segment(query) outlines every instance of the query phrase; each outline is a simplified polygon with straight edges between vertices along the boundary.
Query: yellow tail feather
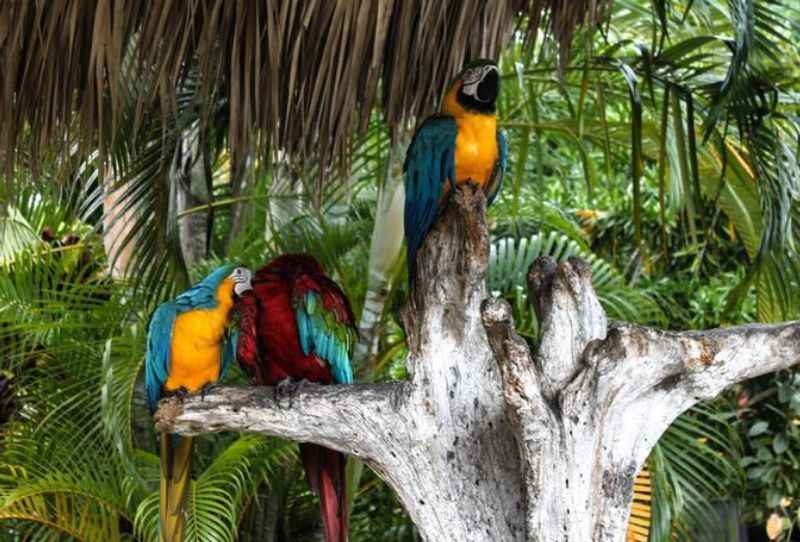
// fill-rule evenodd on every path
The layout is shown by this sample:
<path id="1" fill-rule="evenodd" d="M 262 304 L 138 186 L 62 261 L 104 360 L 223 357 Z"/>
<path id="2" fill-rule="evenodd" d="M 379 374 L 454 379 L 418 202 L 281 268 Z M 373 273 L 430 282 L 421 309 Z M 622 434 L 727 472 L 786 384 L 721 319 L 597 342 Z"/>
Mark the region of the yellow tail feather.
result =
<path id="1" fill-rule="evenodd" d="M 161 468 L 160 487 L 160 542 L 183 542 L 185 531 L 185 511 L 191 476 L 191 455 L 193 444 L 193 437 L 179 437 L 166 433 L 160 433 L 160 464 Z"/>

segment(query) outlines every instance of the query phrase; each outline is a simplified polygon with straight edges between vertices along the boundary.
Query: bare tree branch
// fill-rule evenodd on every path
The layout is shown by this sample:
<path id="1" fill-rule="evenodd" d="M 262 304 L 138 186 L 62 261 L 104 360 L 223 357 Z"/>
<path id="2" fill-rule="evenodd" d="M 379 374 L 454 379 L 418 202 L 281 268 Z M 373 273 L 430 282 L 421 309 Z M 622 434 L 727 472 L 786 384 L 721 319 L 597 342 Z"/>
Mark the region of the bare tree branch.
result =
<path id="1" fill-rule="evenodd" d="M 540 320 L 541 341 L 534 356 L 514 330 L 510 305 L 496 299 L 484 303 L 483 316 L 489 341 L 501 370 L 504 394 L 522 458 L 522 477 L 526 487 L 526 516 L 527 540 L 585 540 L 619 542 L 624 536 L 634 477 L 658 439 L 673 420 L 696 402 L 714 397 L 728 385 L 800 362 L 800 323 L 736 327 L 699 332 L 668 332 L 627 324 L 613 323 L 607 333 L 607 319 L 594 292 L 588 265 L 574 258 L 557 265 L 550 257 L 535 260 L 528 275 L 530 300 Z"/>
<path id="2" fill-rule="evenodd" d="M 575 258 L 558 264 L 548 258 L 536 260 L 528 275 L 530 301 L 539 315 L 541 339 L 535 354 L 515 330 L 510 306 L 503 300 L 487 299 L 488 234 L 483 193 L 474 186 L 460 186 L 453 194 L 419 253 L 417 282 L 405 314 L 411 380 L 405 383 L 340 386 L 308 386 L 277 404 L 273 388 L 221 388 L 204 397 L 163 400 L 157 415 L 159 429 L 189 434 L 227 430 L 259 433 L 312 442 L 359 456 L 393 488 L 427 542 L 559 542 L 564 541 L 620 542 L 624 541 L 635 477 L 658 438 L 677 416 L 700 400 L 713 397 L 730 384 L 800 362 L 800 322 L 703 331 L 668 332 L 622 323 L 609 323 L 591 284 L 589 266 Z"/>
<path id="3" fill-rule="evenodd" d="M 613 325 L 605 342 L 598 345 L 588 353 L 587 361 L 609 375 L 600 379 L 608 382 L 610 392 L 615 393 L 625 390 L 657 392 L 663 390 L 686 395 L 696 400 L 710 399 L 732 384 L 797 364 L 800 360 L 800 321 L 768 325 L 754 324 L 703 331 L 669 332 L 623 323 Z"/>
<path id="4" fill-rule="evenodd" d="M 359 385 L 336 385 L 324 386 L 308 383 L 283 397 L 272 387 L 216 387 L 203 397 L 196 395 L 182 399 L 173 397 L 162 400 L 155 417 L 157 430 L 190 435 L 212 432 L 227 431 L 259 433 L 302 442 L 312 442 L 367 459 L 382 460 L 383 443 L 387 439 L 386 430 L 400 421 L 399 412 L 404 406 L 408 395 L 407 385 L 403 383 Z"/>
<path id="5" fill-rule="evenodd" d="M 586 363 L 597 371 L 597 401 L 609 405 L 608 424 L 617 434 L 636 435 L 625 440 L 628 453 L 643 461 L 660 436 L 679 415 L 700 401 L 713 398 L 730 385 L 770 372 L 796 365 L 800 360 L 800 321 L 770 325 L 749 325 L 703 331 L 672 332 L 621 323 L 612 325 L 606 340 L 589 346 L 586 355 Z M 646 416 L 632 416 L 632 412 L 648 413 Z"/>
<path id="6" fill-rule="evenodd" d="M 540 257 L 535 260 L 528 274 L 529 291 L 539 318 L 541 342 L 536 357 L 541 373 L 543 391 L 547 397 L 553 398 L 573 379 L 582 366 L 584 349 L 592 340 L 606 338 L 607 319 L 591 284 L 591 269 L 584 261 L 572 257 L 558 266 L 551 257 Z"/>
<path id="7" fill-rule="evenodd" d="M 508 407 L 508 412 L 515 434 L 521 462 L 522 476 L 525 487 L 534 488 L 541 486 L 540 471 L 533 461 L 542 456 L 542 449 L 550 437 L 550 428 L 557 421 L 552 419 L 552 413 L 541 391 L 540 381 L 541 377 L 524 339 L 517 334 L 510 305 L 503 300 L 491 299 L 485 302 L 482 308 L 483 321 L 487 331 L 487 338 L 494 352 L 501 371 L 504 398 Z M 534 532 L 538 526 L 535 518 L 529 513 L 526 518 L 526 532 Z M 535 505 L 531 492 L 527 492 L 525 498 L 527 510 L 531 510 Z"/>

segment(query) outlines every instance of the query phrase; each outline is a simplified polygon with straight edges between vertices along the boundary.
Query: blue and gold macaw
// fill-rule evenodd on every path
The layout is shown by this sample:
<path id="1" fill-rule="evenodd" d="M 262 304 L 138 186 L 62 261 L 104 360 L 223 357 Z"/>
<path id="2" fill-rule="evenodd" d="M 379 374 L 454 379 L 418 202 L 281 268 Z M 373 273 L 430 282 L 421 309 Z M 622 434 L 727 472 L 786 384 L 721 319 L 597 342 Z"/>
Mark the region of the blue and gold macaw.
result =
<path id="1" fill-rule="evenodd" d="M 175 394 L 202 393 L 207 387 L 222 379 L 236 353 L 236 338 L 227 338 L 227 329 L 234 303 L 234 295 L 240 295 L 251 288 L 251 273 L 247 268 L 228 265 L 215 270 L 198 284 L 157 308 L 150 321 L 145 369 L 147 400 L 152 415 L 155 411 L 162 395 Z M 189 487 L 192 439 L 161 433 L 160 438 L 161 470 L 160 508 L 160 539 L 164 542 L 183 542 L 185 522 L 184 517 L 185 501 Z"/>
<path id="2" fill-rule="evenodd" d="M 407 260 L 410 283 L 414 282 L 417 252 L 436 220 L 444 198 L 457 184 L 470 181 L 479 184 L 486 192 L 488 205 L 492 203 L 501 189 L 508 153 L 505 137 L 497 128 L 495 105 L 500 86 L 500 78 L 496 64 L 489 60 L 477 60 L 467 65 L 452 82 L 445 96 L 441 112 L 426 119 L 416 132 L 408 149 L 404 166 L 406 195 L 404 225 L 407 244 Z"/>

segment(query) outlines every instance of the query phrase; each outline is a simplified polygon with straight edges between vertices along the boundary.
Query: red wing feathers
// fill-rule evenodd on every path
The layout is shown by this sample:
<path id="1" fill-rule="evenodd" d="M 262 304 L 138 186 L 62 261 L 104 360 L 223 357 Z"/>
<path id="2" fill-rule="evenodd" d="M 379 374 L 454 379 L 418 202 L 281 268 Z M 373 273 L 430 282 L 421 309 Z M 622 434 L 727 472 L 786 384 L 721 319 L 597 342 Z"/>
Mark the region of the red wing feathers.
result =
<path id="1" fill-rule="evenodd" d="M 257 329 L 258 311 L 258 300 L 255 293 L 251 290 L 244 293 L 237 301 L 237 309 L 240 315 L 239 327 L 240 331 L 237 343 L 237 360 L 256 385 L 265 385 L 261 370 L 261 362 L 258 347 Z"/>

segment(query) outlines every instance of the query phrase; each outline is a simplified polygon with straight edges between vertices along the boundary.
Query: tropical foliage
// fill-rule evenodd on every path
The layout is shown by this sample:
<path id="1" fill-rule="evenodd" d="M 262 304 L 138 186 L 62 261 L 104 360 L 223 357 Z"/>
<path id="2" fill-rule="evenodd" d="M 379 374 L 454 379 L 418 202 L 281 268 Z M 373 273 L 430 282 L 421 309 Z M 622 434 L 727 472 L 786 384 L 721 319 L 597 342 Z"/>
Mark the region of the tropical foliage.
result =
<path id="1" fill-rule="evenodd" d="M 428 113 L 447 77 L 480 40 L 469 35 L 467 18 L 449 40 L 459 55 L 438 46 L 424 61 L 403 41 L 381 72 L 373 62 L 379 34 L 357 47 L 358 74 L 340 69 L 346 61 L 317 48 L 292 78 L 325 65 L 318 79 L 341 82 L 329 91 L 303 87 L 317 115 L 336 110 L 343 123 L 325 122 L 312 132 L 286 96 L 294 78 L 276 82 L 263 74 L 233 95 L 234 84 L 209 85 L 214 66 L 248 45 L 246 28 L 224 23 L 235 14 L 226 2 L 208 2 L 203 37 L 216 28 L 225 47 L 204 49 L 157 47 L 158 20 L 187 20 L 189 13 L 131 13 L 124 43 L 110 40 L 102 61 L 115 88 L 104 113 L 87 89 L 75 95 L 86 116 L 74 125 L 61 101 L 37 117 L 29 97 L 61 80 L 74 91 L 86 82 L 66 76 L 86 59 L 77 54 L 64 65 L 53 64 L 51 47 L 71 40 L 37 43 L 28 60 L 42 66 L 41 77 L 13 80 L 27 90 L 18 103 L 0 101 L 1 118 L 20 128 L 12 139 L 16 168 L 5 170 L 0 226 L 0 537 L 15 540 L 157 540 L 158 459 L 141 383 L 146 325 L 154 306 L 225 259 L 256 267 L 278 252 L 311 251 L 347 290 L 357 315 L 362 312 L 370 287 L 387 290 L 378 312 L 375 351 L 357 370 L 359 380 L 404 379 L 405 340 L 397 313 L 406 295 L 400 251 L 369 250 L 374 226 L 401 228 L 378 202 L 397 181 L 393 139 L 403 140 L 406 116 Z M 520 25 L 499 58 L 504 79 L 499 114 L 512 151 L 505 191 L 488 213 L 493 233 L 489 289 L 512 302 L 519 330 L 535 344 L 538 323 L 525 301 L 525 273 L 536 256 L 581 257 L 590 263 L 601 302 L 611 318 L 678 329 L 797 318 L 800 311 L 800 278 L 797 261 L 800 130 L 800 14 L 792 3 L 775 0 L 617 0 L 610 8 L 597 1 L 597 33 L 554 2 L 532 2 L 515 16 L 510 11 L 492 15 L 488 51 L 498 50 L 502 28 Z M 728 540 L 742 524 L 763 528 L 771 518 L 785 541 L 799 520 L 800 376 L 791 370 L 740 386 L 678 419 L 648 460 L 653 495 L 648 528 L 650 540 Z M 214 435 L 198 439 L 188 533 L 192 540 L 313 540 L 318 530 L 316 503 L 307 491 L 293 444 L 246 435 Z M 370 471 L 353 468 L 352 541 L 413 541 L 418 537 L 391 491 Z M 428 10 L 420 35 L 429 41 L 457 12 L 452 6 Z M 25 14 L 19 21 L 56 32 L 47 11 Z M 366 284 L 365 269 L 391 269 L 381 284 Z M 294 30 L 309 15 L 299 8 L 282 14 Z M 363 5 L 331 25 L 360 24 Z M 246 145 L 248 118 L 264 137 Z M 64 28 L 74 42 L 91 47 L 78 28 Z M 47 147 L 46 140 L 57 134 L 76 145 Z M 79 17 L 82 3 L 65 3 L 65 16 Z M 371 107 L 380 82 L 388 90 L 379 106 Z M 245 21 L 277 25 L 261 11 Z M 202 246 L 199 258 L 188 254 L 186 238 Z M 258 105 L 255 95 L 280 96 L 282 101 Z M 1 56 L 12 59 L 12 52 L 0 33 Z M 543 20 L 538 9 L 554 6 Z M 396 18 L 416 19 L 401 9 Z M 258 60 L 246 56 L 248 72 Z M 236 370 L 229 381 L 245 382 Z M 416 73 L 436 73 L 435 82 Z"/>

